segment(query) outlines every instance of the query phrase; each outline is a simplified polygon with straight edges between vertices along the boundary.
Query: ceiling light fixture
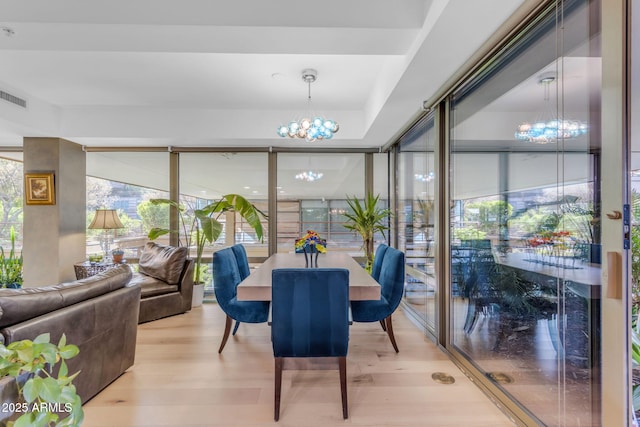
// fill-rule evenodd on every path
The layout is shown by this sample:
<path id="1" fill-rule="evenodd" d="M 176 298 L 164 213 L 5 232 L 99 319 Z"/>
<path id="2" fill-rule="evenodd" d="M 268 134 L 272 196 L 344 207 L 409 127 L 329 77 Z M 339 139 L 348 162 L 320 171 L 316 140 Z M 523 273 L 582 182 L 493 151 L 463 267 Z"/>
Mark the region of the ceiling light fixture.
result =
<path id="1" fill-rule="evenodd" d="M 553 143 L 562 140 L 574 139 L 589 132 L 587 123 L 576 120 L 559 120 L 554 113 L 550 104 L 550 85 L 556 80 L 555 73 L 547 73 L 539 76 L 538 84 L 542 85 L 544 89 L 544 96 L 546 116 L 534 122 L 523 122 L 517 128 L 515 135 L 516 140 L 541 144 Z"/>
<path id="2" fill-rule="evenodd" d="M 280 137 L 299 138 L 304 139 L 310 143 L 316 140 L 331 139 L 335 133 L 339 130 L 339 125 L 335 121 L 311 114 L 311 85 L 317 78 L 317 71 L 313 69 L 306 69 L 302 71 L 302 80 L 308 84 L 308 109 L 307 116 L 298 121 L 292 121 L 285 125 L 279 126 L 277 132 Z"/>
<path id="3" fill-rule="evenodd" d="M 317 173 L 310 170 L 307 172 L 302 172 L 296 175 L 295 179 L 303 181 L 310 182 L 316 181 L 322 178 L 323 177 L 323 173 L 319 172 Z"/>

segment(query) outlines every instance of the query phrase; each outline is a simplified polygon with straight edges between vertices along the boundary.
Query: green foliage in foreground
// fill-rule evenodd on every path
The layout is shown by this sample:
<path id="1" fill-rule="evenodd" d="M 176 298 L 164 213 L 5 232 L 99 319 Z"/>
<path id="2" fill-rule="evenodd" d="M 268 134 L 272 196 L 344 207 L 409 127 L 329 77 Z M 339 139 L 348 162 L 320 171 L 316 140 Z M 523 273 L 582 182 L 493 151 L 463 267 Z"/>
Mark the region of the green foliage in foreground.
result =
<path id="1" fill-rule="evenodd" d="M 16 404 L 16 413 L 21 414 L 15 421 L 9 421 L 6 426 L 21 427 L 80 426 L 84 417 L 81 400 L 72 382 L 79 372 L 69 376 L 65 360 L 75 357 L 79 352 L 78 346 L 66 343 L 66 337 L 64 333 L 57 345 L 50 343 L 50 333 L 40 335 L 33 340 L 24 340 L 11 343 L 6 346 L 0 343 L 0 376 L 11 376 L 17 378 L 19 398 Z M 29 378 L 21 385 L 18 378 L 23 374 Z M 61 420 L 59 413 L 68 415 Z M 57 367 L 58 377 L 53 375 Z"/>

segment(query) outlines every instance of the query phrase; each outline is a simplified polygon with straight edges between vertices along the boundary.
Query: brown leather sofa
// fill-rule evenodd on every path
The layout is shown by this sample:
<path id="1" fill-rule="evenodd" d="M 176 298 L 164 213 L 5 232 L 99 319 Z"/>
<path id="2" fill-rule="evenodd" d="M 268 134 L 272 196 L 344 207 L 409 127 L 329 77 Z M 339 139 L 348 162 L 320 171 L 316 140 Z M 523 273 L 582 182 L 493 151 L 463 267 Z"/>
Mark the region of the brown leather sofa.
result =
<path id="1" fill-rule="evenodd" d="M 184 247 L 176 247 L 159 245 L 153 242 L 147 242 L 139 259 L 138 273 L 134 273 L 132 283 L 141 286 L 141 296 L 139 318 L 138 322 L 142 323 L 173 315 L 184 313 L 191 310 L 193 289 L 193 273 L 194 263 L 192 259 L 188 258 L 188 250 Z"/>
<path id="2" fill-rule="evenodd" d="M 51 342 L 57 343 L 64 332 L 68 343 L 77 345 L 80 350 L 79 355 L 68 360 L 69 373 L 81 372 L 73 382 L 83 403 L 89 400 L 133 365 L 135 356 L 138 314 L 140 303 L 140 287 L 129 283 L 133 273 L 128 265 L 120 265 L 82 280 L 43 287 L 16 289 L 0 289 L 0 339 L 6 344 L 24 339 L 34 339 L 42 333 L 50 333 Z"/>

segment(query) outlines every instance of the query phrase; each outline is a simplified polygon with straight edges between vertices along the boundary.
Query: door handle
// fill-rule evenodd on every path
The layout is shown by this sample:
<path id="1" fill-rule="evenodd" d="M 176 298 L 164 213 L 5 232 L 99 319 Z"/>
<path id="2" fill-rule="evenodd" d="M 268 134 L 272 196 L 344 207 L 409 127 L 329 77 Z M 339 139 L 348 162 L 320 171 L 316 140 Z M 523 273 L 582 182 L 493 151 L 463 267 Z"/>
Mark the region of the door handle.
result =
<path id="1" fill-rule="evenodd" d="M 622 258 L 620 252 L 607 252 L 607 289 L 606 294 L 607 298 L 616 299 L 622 299 Z"/>

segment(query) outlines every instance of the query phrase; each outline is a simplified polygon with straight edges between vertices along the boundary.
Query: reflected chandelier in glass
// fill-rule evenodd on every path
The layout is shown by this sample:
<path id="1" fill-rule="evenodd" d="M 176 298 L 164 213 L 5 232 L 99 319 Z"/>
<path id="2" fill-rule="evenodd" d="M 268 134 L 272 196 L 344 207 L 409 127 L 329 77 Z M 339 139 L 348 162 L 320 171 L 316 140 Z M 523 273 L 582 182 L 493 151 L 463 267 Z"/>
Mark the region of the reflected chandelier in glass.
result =
<path id="1" fill-rule="evenodd" d="M 565 140 L 577 138 L 587 133 L 588 129 L 587 123 L 576 120 L 559 120 L 552 111 L 550 104 L 550 86 L 556 79 L 554 72 L 540 75 L 538 83 L 544 87 L 544 97 L 546 112 L 546 117 L 542 117 L 534 122 L 524 122 L 519 125 L 515 134 L 516 140 L 541 144 L 554 143 L 560 140 Z"/>
<path id="2" fill-rule="evenodd" d="M 285 125 L 279 126 L 277 132 L 281 137 L 297 138 L 304 139 L 310 143 L 316 140 L 331 139 L 335 133 L 339 130 L 339 125 L 335 121 L 311 114 L 311 85 L 317 78 L 317 71 L 313 69 L 306 69 L 302 71 L 302 80 L 308 84 L 308 112 L 306 117 L 298 121 L 292 121 Z"/>
<path id="3" fill-rule="evenodd" d="M 323 177 L 323 173 L 319 172 L 315 172 L 311 170 L 307 171 L 309 172 L 306 171 L 299 173 L 295 175 L 295 179 L 298 180 L 309 182 L 317 181 Z"/>

